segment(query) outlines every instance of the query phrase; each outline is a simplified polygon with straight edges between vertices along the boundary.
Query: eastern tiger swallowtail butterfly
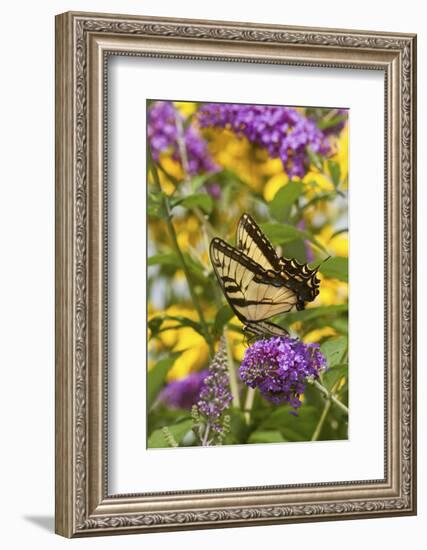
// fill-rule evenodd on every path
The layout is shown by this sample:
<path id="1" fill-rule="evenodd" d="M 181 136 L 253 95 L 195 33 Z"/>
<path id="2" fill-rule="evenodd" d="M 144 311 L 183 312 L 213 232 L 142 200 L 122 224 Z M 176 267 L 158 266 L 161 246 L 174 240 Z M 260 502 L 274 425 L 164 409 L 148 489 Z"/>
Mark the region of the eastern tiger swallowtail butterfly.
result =
<path id="1" fill-rule="evenodd" d="M 245 332 L 255 337 L 267 334 L 277 336 L 287 335 L 288 331 L 266 320 L 272 317 L 293 310 L 302 310 L 307 302 L 314 300 L 319 292 L 319 281 L 316 276 L 317 269 L 310 269 L 307 264 L 300 264 L 296 260 L 279 257 L 271 244 L 251 216 L 245 213 L 240 219 L 237 230 L 236 247 L 231 246 L 221 239 L 215 237 L 210 243 L 210 257 L 215 273 L 226 298 L 235 314 L 245 324 Z"/>

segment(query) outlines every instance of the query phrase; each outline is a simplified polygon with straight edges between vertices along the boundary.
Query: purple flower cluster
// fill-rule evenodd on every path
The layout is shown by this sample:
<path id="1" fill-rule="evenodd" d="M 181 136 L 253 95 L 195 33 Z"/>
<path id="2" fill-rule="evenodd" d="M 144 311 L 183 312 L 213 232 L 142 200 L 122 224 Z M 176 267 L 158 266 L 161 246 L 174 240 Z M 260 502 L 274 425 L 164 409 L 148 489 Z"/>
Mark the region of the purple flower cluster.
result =
<path id="1" fill-rule="evenodd" d="M 330 149 L 330 145 L 322 132 L 317 126 L 315 121 L 304 116 L 292 108 L 276 106 L 248 105 L 244 104 L 208 103 L 201 107 L 198 114 L 198 120 L 201 127 L 209 127 L 230 128 L 239 136 L 244 136 L 250 141 L 267 149 L 271 158 L 280 158 L 284 167 L 285 172 L 291 177 L 302 177 L 306 174 L 310 161 L 308 153 L 308 147 L 315 153 L 325 155 Z"/>
<path id="2" fill-rule="evenodd" d="M 183 379 L 170 382 L 159 394 L 159 401 L 164 404 L 173 409 L 177 409 L 181 408 L 190 410 L 193 405 L 196 404 L 199 398 L 203 383 L 208 373 L 207 369 L 202 371 L 191 373 Z"/>
<path id="3" fill-rule="evenodd" d="M 155 161 L 158 162 L 160 153 L 164 152 L 171 149 L 173 159 L 182 163 L 178 139 L 179 141 L 179 125 L 176 123 L 181 123 L 183 138 L 188 164 L 187 168 L 189 175 L 195 175 L 201 173 L 207 173 L 219 171 L 218 165 L 214 162 L 209 153 L 206 141 L 202 138 L 194 126 L 190 125 L 186 128 L 184 128 L 182 115 L 176 110 L 172 102 L 166 101 L 157 101 L 149 108 L 148 115 L 148 137 L 150 144 L 152 155 Z"/>
<path id="4" fill-rule="evenodd" d="M 326 368 L 326 359 L 320 351 L 317 343 L 304 344 L 301 340 L 284 337 L 276 337 L 268 339 L 259 340 L 247 349 L 239 370 L 240 377 L 249 387 L 258 388 L 264 397 L 275 404 L 287 403 L 295 410 L 302 404 L 299 397 L 305 390 L 305 382 L 308 377 L 317 378 L 321 370 Z"/>
<path id="5" fill-rule="evenodd" d="M 197 405 L 199 413 L 203 416 L 214 432 L 220 433 L 223 429 L 221 418 L 224 411 L 229 405 L 232 400 L 232 395 L 230 389 L 227 367 L 227 356 L 225 344 L 222 340 L 220 347 L 209 367 L 209 375 L 204 379 L 203 385 Z"/>

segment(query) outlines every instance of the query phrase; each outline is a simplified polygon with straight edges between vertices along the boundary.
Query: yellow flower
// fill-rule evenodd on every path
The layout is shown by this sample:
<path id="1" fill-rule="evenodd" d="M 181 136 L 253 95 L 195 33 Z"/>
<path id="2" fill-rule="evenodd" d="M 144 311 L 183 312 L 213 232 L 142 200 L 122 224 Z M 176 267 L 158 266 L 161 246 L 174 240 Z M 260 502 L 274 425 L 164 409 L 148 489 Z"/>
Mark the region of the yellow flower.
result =
<path id="1" fill-rule="evenodd" d="M 324 327 L 319 329 L 315 329 L 306 334 L 303 338 L 304 343 L 314 343 L 319 342 L 322 338 L 330 336 L 335 336 L 336 332 L 333 328 L 328 326 L 329 327 Z"/>
<path id="2" fill-rule="evenodd" d="M 164 152 L 159 157 L 159 164 L 172 176 L 179 181 L 183 180 L 183 172 L 180 163 L 176 161 L 170 156 L 170 152 Z M 162 190 L 165 194 L 169 196 L 173 194 L 176 188 L 173 182 L 158 168 L 157 170 Z M 148 184 L 151 190 L 158 191 L 154 186 L 153 174 L 149 170 L 148 177 Z"/>
<path id="3" fill-rule="evenodd" d="M 239 175 L 239 178 L 255 191 L 261 191 L 263 186 L 265 177 L 263 171 L 269 159 L 267 151 L 253 146 L 245 137 L 238 137 L 230 130 L 226 128 L 222 129 L 210 128 L 203 131 L 204 136 L 206 137 L 209 143 L 209 149 L 215 161 L 225 169 L 228 169 Z"/>
<path id="4" fill-rule="evenodd" d="M 228 330 L 227 335 L 232 351 L 234 360 L 240 363 L 243 359 L 244 354 L 245 352 L 246 346 L 244 342 L 244 337 L 243 332 L 237 332 Z M 234 325 L 238 325 L 243 327 L 241 322 L 236 318 L 238 317 L 234 317 L 229 321 Z"/>
<path id="5" fill-rule="evenodd" d="M 305 189 L 310 199 L 315 193 L 322 192 L 329 192 L 334 190 L 334 186 L 332 182 L 328 162 L 330 160 L 338 163 L 340 170 L 340 178 L 341 182 L 340 189 L 344 189 L 347 187 L 346 180 L 348 173 L 348 125 L 346 125 L 339 136 L 330 136 L 329 140 L 331 144 L 334 154 L 328 159 L 324 159 L 321 173 L 316 167 L 312 166 L 304 177 L 302 181 L 308 184 L 315 182 L 315 188 L 307 186 Z"/>
<path id="6" fill-rule="evenodd" d="M 303 178 L 302 181 L 306 184 L 305 189 L 306 192 L 310 197 L 313 196 L 313 190 L 316 194 L 322 192 L 329 192 L 334 190 L 333 184 L 328 177 L 321 173 L 317 171 L 312 167 Z M 309 185 L 314 182 L 316 186 Z"/>
<path id="7" fill-rule="evenodd" d="M 196 248 L 202 239 L 202 233 L 199 222 L 195 215 L 190 212 L 183 217 L 174 217 L 173 223 L 177 235 L 178 243 L 182 251 L 187 252 L 190 247 Z"/>
<path id="8" fill-rule="evenodd" d="M 336 256 L 344 257 L 348 257 L 348 251 L 349 247 L 348 240 L 348 232 L 343 233 L 333 236 L 334 232 L 334 229 L 332 225 L 325 225 L 322 229 L 316 236 L 317 240 L 321 243 L 332 253 Z"/>
<path id="9" fill-rule="evenodd" d="M 197 109 L 197 104 L 193 102 L 187 102 L 183 101 L 185 102 L 174 102 L 174 105 L 181 114 L 185 117 L 187 117 L 193 114 Z"/>
<path id="10" fill-rule="evenodd" d="M 264 199 L 268 202 L 272 201 L 278 191 L 288 183 L 289 179 L 288 175 L 283 171 L 276 174 L 269 178 L 263 189 Z"/>
<path id="11" fill-rule="evenodd" d="M 187 213 L 184 217 L 174 217 L 172 222 L 176 232 L 179 245 L 182 251 L 187 252 L 189 251 L 190 247 L 197 249 L 199 245 L 203 244 L 202 238 L 202 234 L 198 220 L 195 215 L 191 213 Z M 165 220 L 150 219 L 149 228 L 149 235 L 157 251 L 161 251 L 164 247 L 163 245 L 170 247 L 171 243 Z"/>
<path id="12" fill-rule="evenodd" d="M 266 176 L 270 176 L 278 174 L 282 174 L 288 175 L 284 173 L 283 164 L 280 158 L 269 158 L 259 167 L 260 172 Z"/>
<path id="13" fill-rule="evenodd" d="M 204 338 L 196 331 L 192 327 L 186 326 L 178 327 L 178 322 L 171 319 L 165 319 L 162 324 L 158 339 L 150 341 L 152 351 L 159 351 L 166 348 L 172 352 L 180 352 L 171 369 L 169 370 L 167 378 L 170 381 L 186 377 L 190 372 L 201 369 L 207 364 L 209 353 L 209 348 Z M 181 306 L 172 306 L 163 312 L 152 313 L 149 317 L 182 316 L 197 321 L 198 317 L 194 309 Z"/>
<path id="14" fill-rule="evenodd" d="M 348 301 L 348 283 L 337 279 L 326 278 L 320 272 L 316 275 L 320 280 L 320 292 L 314 301 L 307 304 L 307 307 L 317 307 L 327 305 L 333 305 L 346 304 Z"/>
<path id="15" fill-rule="evenodd" d="M 191 336 L 192 347 L 184 350 L 175 361 L 167 376 L 168 381 L 170 381 L 185 378 L 189 373 L 200 369 L 207 364 L 209 353 L 209 349 L 204 339 L 197 333 L 191 329 L 188 330 L 192 331 Z M 179 351 L 175 349 L 172 351 Z"/>
<path id="16" fill-rule="evenodd" d="M 184 178 L 184 173 L 181 164 L 176 160 L 172 158 L 170 154 L 162 153 L 159 157 L 159 161 L 161 166 L 172 176 L 176 179 L 180 181 Z"/>
<path id="17" fill-rule="evenodd" d="M 331 159 L 339 164 L 340 168 L 340 176 L 342 181 L 346 179 L 348 175 L 348 164 L 349 142 L 349 129 L 347 123 L 339 135 L 334 142 L 331 138 L 333 148 L 336 151 L 334 155 Z"/>

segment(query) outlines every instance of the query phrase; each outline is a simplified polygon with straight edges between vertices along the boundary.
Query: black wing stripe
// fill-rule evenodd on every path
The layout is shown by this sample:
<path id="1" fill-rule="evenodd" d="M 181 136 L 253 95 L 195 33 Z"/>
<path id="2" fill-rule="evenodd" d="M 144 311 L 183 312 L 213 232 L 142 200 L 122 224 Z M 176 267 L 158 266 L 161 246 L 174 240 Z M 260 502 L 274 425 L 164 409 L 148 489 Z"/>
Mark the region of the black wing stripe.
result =
<path id="1" fill-rule="evenodd" d="M 262 231 L 250 215 L 245 212 L 240 219 L 237 230 L 236 239 L 236 247 L 255 260 L 254 255 L 258 252 L 257 262 L 264 268 L 271 268 L 276 271 L 280 269 L 280 260 L 273 247 Z"/>
<path id="2" fill-rule="evenodd" d="M 277 314 L 287 312 L 295 306 L 297 300 L 295 294 L 287 287 L 274 286 L 269 283 L 266 271 L 240 251 L 229 245 L 220 239 L 215 239 L 211 242 L 210 253 L 213 267 L 227 300 L 238 318 L 244 322 L 257 322 Z"/>
<path id="3" fill-rule="evenodd" d="M 265 270 L 259 265 L 241 251 L 229 245 L 223 240 L 215 237 L 211 242 L 210 251 L 210 255 L 216 264 L 221 262 L 216 252 L 219 251 L 225 255 L 235 260 L 239 264 L 250 270 L 253 273 L 261 276 L 265 276 Z M 228 272 L 225 276 L 232 278 L 235 281 L 235 277 L 232 275 L 230 276 L 230 269 L 231 263 L 228 267 Z"/>
<path id="4" fill-rule="evenodd" d="M 259 323 L 273 316 L 288 312 L 294 308 L 303 309 L 306 302 L 312 301 L 318 294 L 318 285 L 319 281 L 316 277 L 317 269 L 310 269 L 307 264 L 301 264 L 295 259 L 279 258 L 271 244 L 253 219 L 247 214 L 243 214 L 239 222 L 237 230 L 237 248 L 231 246 L 221 239 L 216 238 L 211 241 L 210 252 L 211 261 L 216 275 L 226 298 L 237 317 L 244 323 Z"/>

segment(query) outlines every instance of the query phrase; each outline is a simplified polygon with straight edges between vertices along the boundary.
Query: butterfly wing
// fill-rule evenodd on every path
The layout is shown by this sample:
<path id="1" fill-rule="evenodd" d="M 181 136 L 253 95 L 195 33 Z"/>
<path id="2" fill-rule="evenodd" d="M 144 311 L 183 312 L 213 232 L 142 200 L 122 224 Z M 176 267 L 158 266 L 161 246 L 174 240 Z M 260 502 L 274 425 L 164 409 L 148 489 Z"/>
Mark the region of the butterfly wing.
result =
<path id="1" fill-rule="evenodd" d="M 229 245 L 219 238 L 215 238 L 211 241 L 210 250 L 210 257 L 215 273 L 227 300 L 238 318 L 245 323 L 258 322 L 279 314 L 288 312 L 297 305 L 298 297 L 294 291 L 274 273 L 266 270 L 242 251 Z"/>
<path id="2" fill-rule="evenodd" d="M 245 212 L 241 217 L 237 228 L 236 239 L 236 247 L 258 264 L 264 269 L 278 271 L 280 268 L 280 260 L 273 247 L 265 235 L 250 215 Z"/>
<path id="3" fill-rule="evenodd" d="M 305 303 L 313 301 L 319 293 L 319 285 L 320 281 L 316 275 L 319 268 L 310 269 L 307 264 L 300 264 L 297 260 L 293 259 L 280 258 L 280 272 L 281 276 L 289 281 L 289 286 L 294 289 L 298 296 L 298 300 L 297 309 L 302 309 L 305 307 Z"/>
<path id="4" fill-rule="evenodd" d="M 301 264 L 294 259 L 288 259 L 279 257 L 270 242 L 252 217 L 245 212 L 240 218 L 237 230 L 236 241 L 237 248 L 262 267 L 262 269 L 275 271 L 276 275 L 280 275 L 285 285 L 296 293 L 298 297 L 296 305 L 297 309 L 303 309 L 306 302 L 313 301 L 319 292 L 318 287 L 320 282 L 316 277 L 317 269 L 311 270 L 307 264 Z"/>
<path id="5" fill-rule="evenodd" d="M 289 336 L 288 331 L 282 327 L 273 323 L 266 321 L 260 321 L 256 323 L 247 323 L 244 328 L 244 333 L 248 342 L 251 343 L 256 340 L 265 338 L 266 337 L 284 337 Z"/>

